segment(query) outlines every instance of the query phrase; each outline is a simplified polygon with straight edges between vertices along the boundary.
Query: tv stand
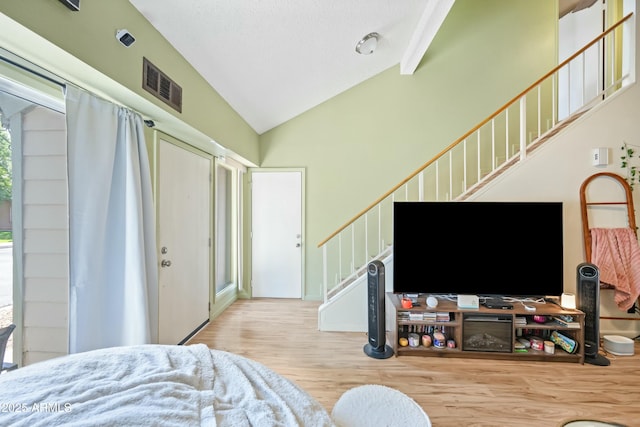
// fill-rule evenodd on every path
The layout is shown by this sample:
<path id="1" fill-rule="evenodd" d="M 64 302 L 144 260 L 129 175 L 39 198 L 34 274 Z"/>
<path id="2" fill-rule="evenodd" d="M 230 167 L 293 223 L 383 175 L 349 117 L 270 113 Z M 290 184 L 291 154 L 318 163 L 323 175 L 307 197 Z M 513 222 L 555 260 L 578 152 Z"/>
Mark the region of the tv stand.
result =
<path id="1" fill-rule="evenodd" d="M 513 306 L 509 309 L 499 308 L 490 308 L 482 305 L 476 309 L 465 309 L 458 307 L 456 302 L 441 299 L 436 307 L 428 307 L 425 295 L 418 296 L 418 305 L 411 308 L 402 308 L 401 301 L 402 295 L 390 292 L 386 293 L 386 325 L 388 342 L 391 346 L 396 356 L 454 357 L 585 363 L 584 344 L 584 329 L 585 315 L 582 311 L 565 309 L 553 303 L 539 304 L 526 303 L 535 306 L 535 312 L 517 302 L 508 302 Z M 553 353 L 544 350 L 544 343 L 560 338 L 566 341 L 562 344 L 558 343 L 553 346 Z M 562 324 L 553 318 L 561 316 L 571 316 L 574 322 Z M 520 348 L 528 343 L 530 348 Z M 541 323 L 541 316 L 546 320 Z"/>

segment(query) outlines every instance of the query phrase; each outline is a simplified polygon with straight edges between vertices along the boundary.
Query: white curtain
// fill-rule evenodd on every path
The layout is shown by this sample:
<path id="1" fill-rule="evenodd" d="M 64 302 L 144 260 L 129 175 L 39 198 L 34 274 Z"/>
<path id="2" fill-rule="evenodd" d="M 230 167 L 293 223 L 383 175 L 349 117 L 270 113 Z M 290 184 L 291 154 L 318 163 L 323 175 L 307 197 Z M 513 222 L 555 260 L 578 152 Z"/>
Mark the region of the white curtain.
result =
<path id="1" fill-rule="evenodd" d="M 154 209 L 149 164 L 144 137 L 142 119 L 138 114 L 108 102 L 72 86 L 67 86 L 66 93 L 69 199 L 69 269 L 70 284 L 69 307 L 69 352 L 73 353 L 114 346 L 157 343 L 157 308 L 158 288 Z"/>

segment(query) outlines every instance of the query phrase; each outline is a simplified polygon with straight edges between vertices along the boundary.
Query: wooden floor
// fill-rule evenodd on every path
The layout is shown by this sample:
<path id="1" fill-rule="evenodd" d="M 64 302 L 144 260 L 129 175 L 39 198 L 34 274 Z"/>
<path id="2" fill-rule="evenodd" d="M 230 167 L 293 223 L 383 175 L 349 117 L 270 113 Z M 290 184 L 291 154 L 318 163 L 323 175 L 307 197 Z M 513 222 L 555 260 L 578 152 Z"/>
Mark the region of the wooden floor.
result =
<path id="1" fill-rule="evenodd" d="M 403 356 L 380 360 L 367 357 L 362 350 L 368 339 L 365 333 L 318 332 L 318 302 L 276 299 L 238 300 L 187 344 L 204 343 L 211 348 L 232 352 L 256 360 L 299 385 L 317 400 L 330 412 L 342 393 L 353 387 L 366 384 L 380 384 L 397 389 L 413 398 L 428 414 L 434 427 L 457 426 L 559 426 L 570 420 L 588 418 L 620 423 L 627 426 L 640 426 L 640 345 L 636 342 L 634 356 L 607 355 L 612 364 L 606 367 L 568 363 L 508 361 L 452 358 Z"/>

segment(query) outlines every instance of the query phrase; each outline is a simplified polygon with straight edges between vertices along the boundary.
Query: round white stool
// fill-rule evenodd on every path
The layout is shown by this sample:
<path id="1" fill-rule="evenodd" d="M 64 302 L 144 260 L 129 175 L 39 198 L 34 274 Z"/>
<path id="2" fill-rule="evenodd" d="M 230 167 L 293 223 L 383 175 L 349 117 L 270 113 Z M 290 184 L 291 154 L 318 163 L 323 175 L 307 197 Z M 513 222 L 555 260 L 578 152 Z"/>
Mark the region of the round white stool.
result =
<path id="1" fill-rule="evenodd" d="M 332 411 L 332 418 L 338 427 L 369 427 L 373 426 L 398 427 L 432 427 L 429 417 L 415 401 L 400 391 L 381 385 L 364 385 L 347 390 L 336 403 Z"/>

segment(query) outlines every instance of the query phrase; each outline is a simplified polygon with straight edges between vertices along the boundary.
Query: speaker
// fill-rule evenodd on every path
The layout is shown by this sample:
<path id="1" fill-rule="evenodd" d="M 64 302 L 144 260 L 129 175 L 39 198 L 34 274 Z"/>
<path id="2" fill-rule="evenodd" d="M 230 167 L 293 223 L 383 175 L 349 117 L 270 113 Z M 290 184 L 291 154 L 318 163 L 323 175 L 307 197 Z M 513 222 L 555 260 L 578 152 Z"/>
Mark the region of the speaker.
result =
<path id="1" fill-rule="evenodd" d="M 605 357 L 599 354 L 599 311 L 600 307 L 599 294 L 600 287 L 599 276 L 599 270 L 594 264 L 588 263 L 580 263 L 577 268 L 577 285 L 576 308 L 585 313 L 584 342 L 584 346 L 585 362 L 596 365 L 605 366 L 610 364 L 609 360 Z"/>
<path id="2" fill-rule="evenodd" d="M 386 345 L 386 340 L 385 321 L 386 317 L 385 308 L 385 269 L 384 264 L 380 261 L 376 260 L 369 263 L 367 267 L 367 297 L 368 325 L 368 342 L 364 347 L 364 353 L 373 358 L 380 359 L 385 359 L 393 356 L 393 350 L 390 346 Z"/>

